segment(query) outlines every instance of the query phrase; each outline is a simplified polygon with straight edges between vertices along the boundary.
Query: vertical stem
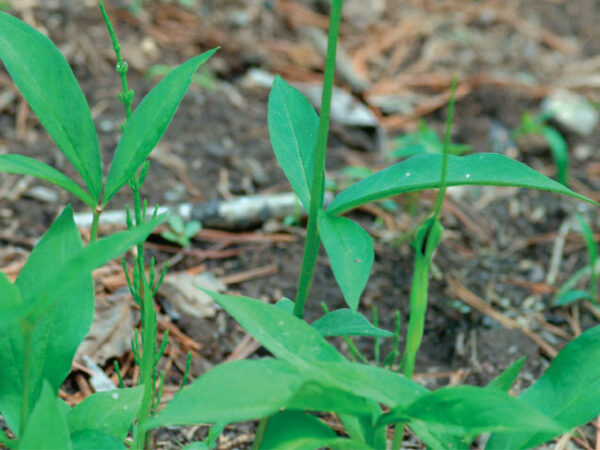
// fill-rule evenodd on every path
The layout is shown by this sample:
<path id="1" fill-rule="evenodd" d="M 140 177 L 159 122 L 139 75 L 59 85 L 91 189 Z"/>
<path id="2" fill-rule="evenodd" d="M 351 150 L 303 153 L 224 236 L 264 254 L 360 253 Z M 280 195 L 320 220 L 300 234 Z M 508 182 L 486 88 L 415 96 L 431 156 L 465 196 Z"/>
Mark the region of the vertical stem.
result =
<path id="1" fill-rule="evenodd" d="M 421 343 L 424 331 L 424 325 L 427 307 L 427 300 L 429 262 L 422 255 L 417 254 L 411 287 L 410 300 L 410 312 L 406 344 L 404 373 L 406 377 L 411 378 L 413 377 L 417 353 Z"/>
<path id="2" fill-rule="evenodd" d="M 90 238 L 89 242 L 91 243 L 96 241 L 98 232 L 99 218 L 102 211 L 102 209 L 101 205 L 97 205 L 95 209 L 93 211 L 93 219 L 91 229 Z"/>
<path id="3" fill-rule="evenodd" d="M 317 136 L 309 213 L 307 232 L 301 269 L 298 284 L 294 313 L 298 318 L 303 318 L 305 305 L 313 278 L 320 242 L 317 227 L 317 215 L 323 204 L 326 150 L 329 126 L 332 92 L 335 72 L 337 44 L 343 0 L 331 0 L 330 25 L 329 29 L 327 54 L 325 67 L 319 124 Z"/>
<path id="4" fill-rule="evenodd" d="M 449 150 L 451 142 L 451 130 L 453 121 L 455 100 L 456 82 L 456 76 L 453 76 L 451 84 L 450 95 L 445 132 L 445 137 L 443 151 L 443 157 L 441 177 L 439 190 L 433 214 L 434 217 L 439 217 L 444 199 L 446 188 L 447 169 L 448 165 Z"/>

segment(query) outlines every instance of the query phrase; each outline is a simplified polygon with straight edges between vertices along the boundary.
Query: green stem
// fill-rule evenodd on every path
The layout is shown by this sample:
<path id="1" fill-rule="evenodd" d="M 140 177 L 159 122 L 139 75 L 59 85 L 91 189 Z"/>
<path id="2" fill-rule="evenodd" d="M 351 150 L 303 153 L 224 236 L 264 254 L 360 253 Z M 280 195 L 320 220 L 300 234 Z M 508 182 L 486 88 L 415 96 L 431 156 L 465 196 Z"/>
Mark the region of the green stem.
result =
<path id="1" fill-rule="evenodd" d="M 128 70 L 128 64 L 123 60 L 121 52 L 121 45 L 118 41 L 116 34 L 105 9 L 102 1 L 99 1 L 98 3 L 112 42 L 117 61 L 116 70 L 121 79 L 123 92 L 119 96 L 125 108 L 127 121 L 131 117 L 134 92 L 128 88 L 127 78 L 126 77 Z"/>
<path id="2" fill-rule="evenodd" d="M 146 285 L 145 294 L 143 297 L 142 310 L 142 350 L 140 370 L 141 382 L 144 386 L 144 390 L 141 404 L 137 414 L 137 420 L 136 433 L 134 439 L 134 448 L 141 449 L 146 448 L 147 438 L 147 433 L 144 429 L 144 425 L 150 416 L 153 399 L 155 394 L 154 375 L 154 366 L 156 351 L 156 341 L 154 338 L 157 326 L 156 321 L 157 320 L 150 288 Z"/>
<path id="3" fill-rule="evenodd" d="M 88 242 L 92 243 L 95 242 L 97 238 L 99 222 L 100 214 L 102 213 L 102 209 L 101 205 L 97 205 L 93 212 L 93 219 L 91 229 L 90 237 L 90 241 Z"/>
<path id="4" fill-rule="evenodd" d="M 428 300 L 427 296 L 428 284 L 429 261 L 421 255 L 417 253 L 412 281 L 410 297 L 410 312 L 405 353 L 405 360 L 404 373 L 406 377 L 411 378 L 413 377 L 417 353 L 421 343 L 424 331 L 424 326 Z"/>
<path id="5" fill-rule="evenodd" d="M 392 450 L 400 450 L 402 447 L 403 440 L 404 434 L 404 428 L 403 424 L 396 424 L 395 426 L 393 439 L 392 444 Z"/>
<path id="6" fill-rule="evenodd" d="M 441 175 L 440 186 L 434 210 L 433 217 L 439 217 L 444 199 L 446 188 L 447 170 L 448 164 L 449 150 L 451 143 L 451 130 L 453 121 L 455 100 L 456 82 L 456 76 L 454 76 L 451 83 L 450 98 L 448 108 L 447 118 L 445 132 L 445 138 L 443 152 L 443 159 Z"/>
<path id="7" fill-rule="evenodd" d="M 334 81 L 337 45 L 343 0 L 331 0 L 331 9 L 329 35 L 322 94 L 320 115 L 315 154 L 313 177 L 311 187 L 311 199 L 309 207 L 309 217 L 303 257 L 298 284 L 294 313 L 298 318 L 303 318 L 306 301 L 314 274 L 320 242 L 317 226 L 317 215 L 323 204 L 326 150 L 329 127 L 332 93 Z"/>

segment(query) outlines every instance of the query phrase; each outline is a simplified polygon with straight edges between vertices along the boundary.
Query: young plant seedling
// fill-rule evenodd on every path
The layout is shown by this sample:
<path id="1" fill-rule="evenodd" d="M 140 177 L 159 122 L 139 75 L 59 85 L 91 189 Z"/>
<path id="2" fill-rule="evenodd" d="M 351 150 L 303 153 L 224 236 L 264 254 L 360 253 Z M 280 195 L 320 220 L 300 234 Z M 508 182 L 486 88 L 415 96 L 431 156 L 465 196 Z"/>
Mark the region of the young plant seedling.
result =
<path id="1" fill-rule="evenodd" d="M 444 145 L 448 145 L 448 153 L 459 156 L 472 150 L 470 145 L 450 143 L 449 145 L 440 139 L 434 129 L 428 126 L 425 121 L 419 121 L 417 130 L 411 133 L 407 133 L 396 140 L 396 148 L 389 153 L 388 157 L 393 160 L 403 159 L 420 154 L 432 153 L 433 154 L 444 154 Z"/>
<path id="2" fill-rule="evenodd" d="M 167 220 L 170 230 L 168 230 L 161 232 L 161 236 L 168 241 L 178 244 L 182 247 L 186 248 L 191 246 L 191 239 L 201 230 L 202 226 L 200 222 L 196 221 L 191 221 L 186 224 L 180 216 L 172 213 Z"/>

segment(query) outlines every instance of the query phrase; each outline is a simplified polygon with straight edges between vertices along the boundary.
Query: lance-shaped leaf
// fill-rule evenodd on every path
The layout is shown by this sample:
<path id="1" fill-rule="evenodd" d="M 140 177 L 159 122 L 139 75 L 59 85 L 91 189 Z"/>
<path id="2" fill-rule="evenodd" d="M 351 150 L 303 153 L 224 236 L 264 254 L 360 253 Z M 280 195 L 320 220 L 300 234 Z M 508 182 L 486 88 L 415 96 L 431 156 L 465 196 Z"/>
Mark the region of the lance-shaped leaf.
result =
<path id="1" fill-rule="evenodd" d="M 123 135 L 115 151 L 106 183 L 103 201 L 105 205 L 123 185 L 132 177 L 139 167 L 150 154 L 165 132 L 186 92 L 197 69 L 213 55 L 217 49 L 212 49 L 187 61 L 172 71 L 164 78 L 146 95 L 127 122 Z"/>
<path id="2" fill-rule="evenodd" d="M 74 195 L 93 209 L 96 205 L 94 199 L 72 180 L 61 172 L 46 164 L 38 160 L 21 155 L 13 154 L 0 155 L 0 172 L 27 175 L 31 175 L 49 182 L 62 188 Z"/>
<path id="3" fill-rule="evenodd" d="M 552 362 L 550 366 L 540 379 L 520 395 L 519 399 L 531 407 L 560 423 L 567 430 L 580 426 L 600 415 L 600 325 L 588 330 L 565 346 Z M 528 448 L 534 447 L 554 437 L 559 433 L 540 430 L 531 430 L 530 432 L 511 435 L 492 435 L 489 444 L 489 448 Z"/>
<path id="4" fill-rule="evenodd" d="M 412 157 L 365 178 L 341 192 L 332 202 L 327 209 L 327 213 L 337 215 L 356 207 L 373 201 L 408 192 L 425 190 L 439 187 L 442 155 L 432 154 L 425 154 Z M 474 185 L 511 186 L 549 191 L 566 195 L 596 204 L 591 200 L 574 192 L 563 185 L 537 172 L 524 164 L 500 154 L 481 153 L 462 157 L 449 156 L 446 186 Z"/>
<path id="5" fill-rule="evenodd" d="M 319 212 L 318 219 L 319 234 L 328 255 L 335 278 L 342 291 L 345 301 L 352 311 L 356 311 L 360 297 L 367 283 L 374 259 L 373 241 L 367 232 L 358 225 L 347 218 L 334 216 L 323 212 Z"/>
<path id="6" fill-rule="evenodd" d="M 102 182 L 102 168 L 97 136 L 88 105 L 68 63 L 64 57 L 49 39 L 25 23 L 6 13 L 0 13 L 0 58 L 23 96 L 60 149 L 82 177 L 93 199 L 97 201 L 100 195 Z"/>
<path id="7" fill-rule="evenodd" d="M 407 421 L 420 423 L 427 427 L 431 432 L 461 436 L 475 436 L 484 432 L 513 433 L 523 431 L 543 431 L 553 433 L 559 433 L 565 430 L 562 426 L 526 403 L 497 389 L 480 388 L 472 386 L 453 386 L 435 391 L 421 396 L 406 408 L 402 407 L 392 410 L 381 418 L 380 424 L 386 424 Z M 517 447 L 502 447 L 506 448 L 519 448 Z"/>
<path id="8" fill-rule="evenodd" d="M 300 91 L 291 86 L 278 76 L 274 80 L 272 90 L 269 97 L 268 112 L 268 125 L 271 144 L 275 155 L 290 184 L 306 210 L 309 210 L 314 163 L 316 141 L 319 119 L 313 107 Z"/>
<path id="9" fill-rule="evenodd" d="M 333 311 L 326 314 L 314 322 L 312 326 L 324 336 L 361 336 L 392 337 L 393 333 L 387 330 L 381 329 L 373 326 L 363 314 L 346 308 Z"/>

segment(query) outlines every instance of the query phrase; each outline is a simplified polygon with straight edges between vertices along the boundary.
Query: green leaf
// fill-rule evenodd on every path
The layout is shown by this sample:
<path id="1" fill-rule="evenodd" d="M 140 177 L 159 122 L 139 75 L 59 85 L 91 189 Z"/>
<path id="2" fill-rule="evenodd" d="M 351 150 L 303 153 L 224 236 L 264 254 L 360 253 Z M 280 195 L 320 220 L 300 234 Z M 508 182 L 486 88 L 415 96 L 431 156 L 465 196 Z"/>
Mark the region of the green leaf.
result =
<path id="1" fill-rule="evenodd" d="M 339 439 L 333 430 L 316 417 L 299 411 L 283 411 L 269 418 L 261 443 L 261 448 L 273 450 L 313 450 L 317 448 L 329 446 L 332 442 Z"/>
<path id="2" fill-rule="evenodd" d="M 564 306 L 575 302 L 581 300 L 585 299 L 590 300 L 594 300 L 588 291 L 580 290 L 572 290 L 570 291 L 562 292 L 558 295 L 554 301 L 555 306 Z"/>
<path id="3" fill-rule="evenodd" d="M 294 302 L 290 299 L 286 297 L 284 297 L 276 303 L 275 306 L 289 313 L 289 314 L 293 314 L 294 306 Z"/>
<path id="4" fill-rule="evenodd" d="M 402 407 L 392 410 L 389 414 L 382 416 L 381 424 L 406 421 L 421 423 L 431 432 L 461 436 L 474 436 L 485 432 L 508 433 L 514 433 L 522 431 L 545 431 L 553 433 L 559 433 L 564 430 L 560 425 L 542 413 L 522 401 L 496 389 L 479 388 L 472 386 L 455 386 L 443 388 L 420 397 L 406 408 Z M 510 446 L 503 448 L 517 448 Z"/>
<path id="5" fill-rule="evenodd" d="M 342 362 L 348 361 L 340 353 L 323 338 L 319 332 L 306 322 L 290 314 L 281 308 L 251 298 L 226 295 L 203 290 L 208 294 L 221 306 L 250 334 L 274 355 L 296 366 L 307 367 L 306 361 L 319 361 Z"/>
<path id="6" fill-rule="evenodd" d="M 68 206 L 52 225 L 33 250 L 15 282 L 22 298 L 22 315 L 31 310 L 33 303 L 38 307 L 37 318 L 24 317 L 21 322 L 0 328 L 0 380 L 0 408 L 8 425 L 18 433 L 18 426 L 21 415 L 21 398 L 26 391 L 30 401 L 29 412 L 33 407 L 42 387 L 42 380 L 47 379 L 55 394 L 69 372 L 77 348 L 89 330 L 93 319 L 93 285 L 90 270 L 84 271 L 75 283 L 69 284 L 69 289 L 62 292 L 59 303 L 48 304 L 38 287 L 50 283 L 66 283 L 65 279 L 54 279 L 60 274 L 59 270 L 75 254 L 84 249 L 79 232 L 73 221 L 72 209 Z M 26 358 L 30 358 L 30 370 L 25 372 Z M 30 350 L 26 350 L 26 336 L 30 336 Z"/>
<path id="7" fill-rule="evenodd" d="M 519 399 L 531 407 L 560 423 L 567 430 L 580 426 L 600 415 L 600 325 L 588 330 L 565 346 L 552 362 L 550 366 L 538 381 L 520 395 Z M 532 430 L 526 433 L 502 436 L 493 434 L 488 448 L 527 448 L 534 447 L 555 437 L 559 432 Z"/>
<path id="8" fill-rule="evenodd" d="M 210 423 L 223 422 L 227 423 L 251 420 L 268 416 L 280 410 L 306 380 L 293 367 L 282 361 L 266 358 L 265 359 L 236 361 L 222 364 L 207 372 L 183 390 L 156 416 L 150 419 L 147 424 L 148 429 L 169 425 L 188 425 L 200 423 Z"/>
<path id="9" fill-rule="evenodd" d="M 122 442 L 110 434 L 105 433 L 95 430 L 86 430 L 74 432 L 71 435 L 72 446 L 73 450 L 87 450 L 91 449 L 114 450 L 123 450 L 127 448 Z"/>
<path id="10" fill-rule="evenodd" d="M 123 441 L 127 435 L 129 428 L 135 417 L 143 395 L 143 387 L 139 386 L 131 389 L 117 389 L 105 392 L 98 392 L 86 398 L 69 412 L 67 419 L 72 433 L 80 431 L 96 431 L 109 434 L 119 441 Z"/>
<path id="11" fill-rule="evenodd" d="M 313 323 L 312 326 L 324 336 L 363 336 L 392 337 L 393 333 L 389 331 L 374 327 L 363 314 L 347 309 L 339 309 L 326 314 Z"/>
<path id="12" fill-rule="evenodd" d="M 522 357 L 515 362 L 499 375 L 495 378 L 486 386 L 487 388 L 496 389 L 503 391 L 508 392 L 515 381 L 527 357 Z"/>
<path id="13" fill-rule="evenodd" d="M 294 191 L 307 211 L 309 208 L 313 175 L 316 140 L 319 119 L 313 107 L 303 94 L 285 82 L 281 77 L 277 76 L 274 81 L 268 104 L 268 125 L 271 144 L 275 155 L 284 173 L 288 179 Z"/>
<path id="14" fill-rule="evenodd" d="M 102 168 L 97 136 L 88 105 L 67 61 L 49 39 L 28 25 L 8 14 L 0 13 L 0 58 L 23 96 L 60 149 L 82 177 L 93 199 L 97 201 L 100 197 L 102 182 Z"/>
<path id="15" fill-rule="evenodd" d="M 59 400 L 48 382 L 44 381 L 39 398 L 30 416 L 25 430 L 19 442 L 18 449 L 29 449 L 68 450 L 72 448 L 68 427 L 64 417 L 61 413 L 58 404 Z"/>
<path id="16" fill-rule="evenodd" d="M 340 193 L 328 207 L 327 213 L 337 215 L 363 204 L 398 194 L 435 188 L 439 187 L 442 155 L 432 154 L 425 154 L 412 157 L 385 169 L 349 187 Z M 447 181 L 447 186 L 468 185 L 480 185 L 511 186 L 544 190 L 566 195 L 598 205 L 591 200 L 574 192 L 563 185 L 537 172 L 524 164 L 499 154 L 481 153 L 462 157 L 449 155 Z"/>
<path id="17" fill-rule="evenodd" d="M 12 154 L 0 155 L 0 172 L 17 174 L 30 175 L 45 180 L 62 188 L 74 195 L 93 209 L 96 205 L 96 201 L 72 180 L 54 168 L 42 162 L 35 159 L 20 155 Z"/>
<path id="18" fill-rule="evenodd" d="M 345 301 L 352 311 L 356 311 L 360 297 L 367 283 L 374 258 L 373 242 L 369 234 L 358 225 L 346 218 L 333 216 L 320 211 L 318 217 L 319 235 L 328 254 L 335 278 L 342 291 Z"/>
<path id="19" fill-rule="evenodd" d="M 217 49 L 213 49 L 187 61 L 172 71 L 154 87 L 151 91 L 140 103 L 126 124 L 123 135 L 115 151 L 106 183 L 103 201 L 105 205 L 127 181 L 132 177 L 139 167 L 150 154 L 165 132 L 190 84 L 194 72 L 215 53 Z"/>
<path id="20" fill-rule="evenodd" d="M 589 259 L 590 259 L 590 266 L 595 267 L 598 256 L 598 250 L 593 231 L 580 214 L 576 214 L 575 216 L 578 223 L 580 227 L 585 240 Z"/>

